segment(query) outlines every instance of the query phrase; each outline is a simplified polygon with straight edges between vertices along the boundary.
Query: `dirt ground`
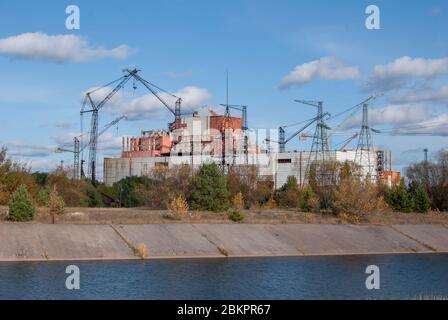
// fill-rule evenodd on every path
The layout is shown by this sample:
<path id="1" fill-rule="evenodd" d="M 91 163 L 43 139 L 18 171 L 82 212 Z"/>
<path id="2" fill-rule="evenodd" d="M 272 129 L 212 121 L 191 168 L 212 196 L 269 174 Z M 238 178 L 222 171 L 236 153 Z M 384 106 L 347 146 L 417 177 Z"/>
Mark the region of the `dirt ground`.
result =
<path id="1" fill-rule="evenodd" d="M 170 212 L 165 210 L 151 210 L 144 208 L 66 208 L 65 213 L 58 218 L 57 223 L 86 224 L 144 224 L 177 223 L 233 223 L 228 218 L 227 213 L 199 212 L 191 212 L 179 218 L 174 218 Z M 352 223 L 328 213 L 309 213 L 299 212 L 295 210 L 273 209 L 271 210 L 243 210 L 242 213 L 245 219 L 240 223 L 258 224 L 256 223 L 275 224 L 283 224 L 287 223 L 304 224 L 337 224 Z M 377 224 L 381 225 L 404 224 L 448 224 L 448 212 L 430 212 L 426 214 L 414 213 L 380 212 L 361 215 L 360 224 Z M 51 219 L 47 208 L 39 208 L 37 216 L 31 223 L 51 223 Z M 7 207 L 0 207 L 0 223 L 6 223 Z"/>

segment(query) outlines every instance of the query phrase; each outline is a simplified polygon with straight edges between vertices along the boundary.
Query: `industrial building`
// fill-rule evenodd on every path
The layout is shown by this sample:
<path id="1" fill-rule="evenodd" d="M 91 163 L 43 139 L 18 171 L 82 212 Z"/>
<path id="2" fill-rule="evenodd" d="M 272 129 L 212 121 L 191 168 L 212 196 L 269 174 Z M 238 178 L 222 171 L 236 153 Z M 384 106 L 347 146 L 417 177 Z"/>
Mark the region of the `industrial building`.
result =
<path id="1" fill-rule="evenodd" d="M 250 139 L 248 130 L 244 130 L 242 118 L 214 114 L 210 116 L 202 116 L 195 114 L 190 117 L 184 117 L 173 131 L 157 130 L 143 131 L 139 137 L 124 137 L 121 158 L 104 158 L 103 178 L 106 185 L 111 185 L 126 177 L 135 176 L 149 176 L 153 170 L 162 167 L 171 168 L 176 165 L 187 164 L 195 168 L 206 162 L 214 162 L 226 168 L 233 166 L 256 165 L 259 170 L 260 177 L 272 180 L 276 188 L 280 188 L 286 181 L 288 176 L 295 176 L 300 184 L 306 183 L 308 164 L 314 162 L 318 154 L 310 151 L 288 152 L 279 152 L 266 147 L 260 147 L 255 134 L 255 139 Z M 364 150 L 364 155 L 360 157 L 360 151 L 355 149 L 343 149 L 345 150 L 330 151 L 325 154 L 327 159 L 342 162 L 349 161 L 357 163 L 361 168 L 361 175 L 375 177 L 380 176 L 390 180 L 398 178 L 391 174 L 390 151 L 378 149 Z"/>

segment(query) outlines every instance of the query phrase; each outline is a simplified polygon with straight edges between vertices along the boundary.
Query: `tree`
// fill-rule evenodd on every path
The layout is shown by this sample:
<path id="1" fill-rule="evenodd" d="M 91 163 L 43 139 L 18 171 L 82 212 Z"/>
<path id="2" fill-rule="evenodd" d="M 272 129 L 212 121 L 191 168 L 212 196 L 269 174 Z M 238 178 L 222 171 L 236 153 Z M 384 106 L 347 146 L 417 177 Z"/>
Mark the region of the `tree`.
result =
<path id="1" fill-rule="evenodd" d="M 297 208 L 299 201 L 299 190 L 297 180 L 295 176 L 288 176 L 285 184 L 276 192 L 275 199 L 279 206 L 289 208 Z"/>
<path id="2" fill-rule="evenodd" d="M 414 200 L 411 193 L 409 193 L 403 181 L 400 184 L 393 186 L 391 190 L 386 194 L 386 201 L 395 211 L 406 212 L 411 212 L 414 208 Z"/>
<path id="3" fill-rule="evenodd" d="M 300 209 L 306 212 L 310 212 L 319 210 L 319 200 L 317 196 L 315 194 L 310 185 L 306 185 L 303 189 L 300 195 L 299 200 L 299 205 Z"/>
<path id="4" fill-rule="evenodd" d="M 143 195 L 140 191 L 142 187 L 150 184 L 150 180 L 146 177 L 138 177 L 132 176 L 134 177 L 127 177 L 123 179 L 118 182 L 114 183 L 113 187 L 118 198 L 125 207 L 137 207 L 143 205 L 143 198 L 142 200 Z"/>
<path id="5" fill-rule="evenodd" d="M 101 194 L 98 190 L 90 181 L 86 181 L 85 192 L 88 198 L 88 206 L 91 207 L 103 207 L 104 205 Z"/>
<path id="6" fill-rule="evenodd" d="M 333 209 L 336 214 L 355 215 L 366 214 L 381 208 L 383 204 L 383 197 L 379 194 L 377 185 L 368 181 L 362 181 L 357 177 L 346 177 L 348 178 L 343 178 L 337 187 Z"/>
<path id="7" fill-rule="evenodd" d="M 414 210 L 418 212 L 425 213 L 429 210 L 431 206 L 431 202 L 429 197 L 428 194 L 423 186 L 419 184 L 415 187 L 412 190 L 413 197 L 414 201 Z"/>
<path id="8" fill-rule="evenodd" d="M 193 178 L 192 191 L 190 197 L 190 205 L 193 210 L 208 210 L 217 212 L 225 210 L 229 208 L 229 192 L 227 188 L 227 183 L 226 178 L 218 166 L 214 163 L 206 164 L 201 165 L 198 172 Z"/>
<path id="9" fill-rule="evenodd" d="M 9 205 L 9 214 L 8 218 L 12 221 L 28 221 L 33 219 L 36 209 L 33 202 L 32 198 L 25 185 L 20 185 L 17 189 L 12 195 L 8 205 Z"/>

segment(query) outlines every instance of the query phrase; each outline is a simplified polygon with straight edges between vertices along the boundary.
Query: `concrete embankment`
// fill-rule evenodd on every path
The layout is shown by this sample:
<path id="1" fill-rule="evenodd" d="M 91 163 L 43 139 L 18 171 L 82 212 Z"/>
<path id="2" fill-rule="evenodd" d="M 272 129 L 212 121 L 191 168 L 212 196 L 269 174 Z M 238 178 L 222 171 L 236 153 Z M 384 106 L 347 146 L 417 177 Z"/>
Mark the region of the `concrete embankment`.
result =
<path id="1" fill-rule="evenodd" d="M 371 254 L 408 253 L 448 253 L 448 225 L 398 225 L 388 226 L 366 225 L 262 224 L 159 224 L 137 225 L 76 225 L 20 224 L 0 224 L 0 261 L 65 260 L 139 259 L 144 255 L 146 259 L 167 258 L 184 258 L 286 256 Z"/>

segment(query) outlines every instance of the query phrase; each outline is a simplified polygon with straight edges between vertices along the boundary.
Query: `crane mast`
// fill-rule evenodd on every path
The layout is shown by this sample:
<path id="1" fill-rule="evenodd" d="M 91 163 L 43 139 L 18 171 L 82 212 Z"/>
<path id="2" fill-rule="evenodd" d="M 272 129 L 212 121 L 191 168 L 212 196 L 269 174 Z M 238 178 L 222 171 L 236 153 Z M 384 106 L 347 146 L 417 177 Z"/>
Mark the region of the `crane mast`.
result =
<path id="1" fill-rule="evenodd" d="M 89 145 L 90 141 L 89 139 L 89 143 L 82 146 L 80 140 L 82 136 L 74 137 L 74 146 L 73 150 L 60 147 L 56 148 L 56 153 L 69 152 L 74 154 L 74 179 L 78 179 L 84 175 L 83 165 L 84 161 L 80 162 L 80 155 L 83 150 Z M 115 119 L 103 127 L 101 131 L 98 133 L 98 137 L 102 136 L 108 129 L 122 120 L 126 118 L 126 116 L 122 116 Z"/>
<path id="2" fill-rule="evenodd" d="M 137 73 L 137 70 L 134 69 L 114 82 L 119 82 L 110 93 L 107 94 L 106 97 L 97 104 L 96 105 L 91 95 L 99 89 L 86 93 L 86 98 L 88 98 L 83 101 L 89 101 L 91 109 L 89 110 L 85 110 L 85 105 L 83 105 L 81 112 L 81 116 L 85 113 L 92 113 L 91 119 L 89 144 L 89 152 L 88 173 L 91 178 L 92 182 L 96 182 L 96 161 L 97 155 L 98 133 L 99 112 L 104 106 L 119 90 L 123 88 L 126 83 L 132 78 L 132 75 Z"/>
<path id="3" fill-rule="evenodd" d="M 105 98 L 96 104 L 92 96 L 92 94 L 102 88 L 96 89 L 87 93 L 86 93 L 81 111 L 81 116 L 86 113 L 91 113 L 90 136 L 88 146 L 89 146 L 88 173 L 92 181 L 96 182 L 96 161 L 97 155 L 98 133 L 99 112 L 104 106 L 119 90 L 123 88 L 130 79 L 134 79 L 144 85 L 175 117 L 174 122 L 170 124 L 170 130 L 178 128 L 181 121 L 181 107 L 182 99 L 167 91 L 166 91 L 142 78 L 138 73 L 141 70 L 133 69 L 127 69 L 123 70 L 126 74 L 120 78 L 101 88 L 107 87 L 118 82 L 112 91 L 107 94 Z M 174 107 L 168 104 L 156 91 L 161 91 L 176 99 Z M 88 103 L 91 109 L 87 110 L 85 108 Z M 134 83 L 134 89 L 136 88 Z"/>

